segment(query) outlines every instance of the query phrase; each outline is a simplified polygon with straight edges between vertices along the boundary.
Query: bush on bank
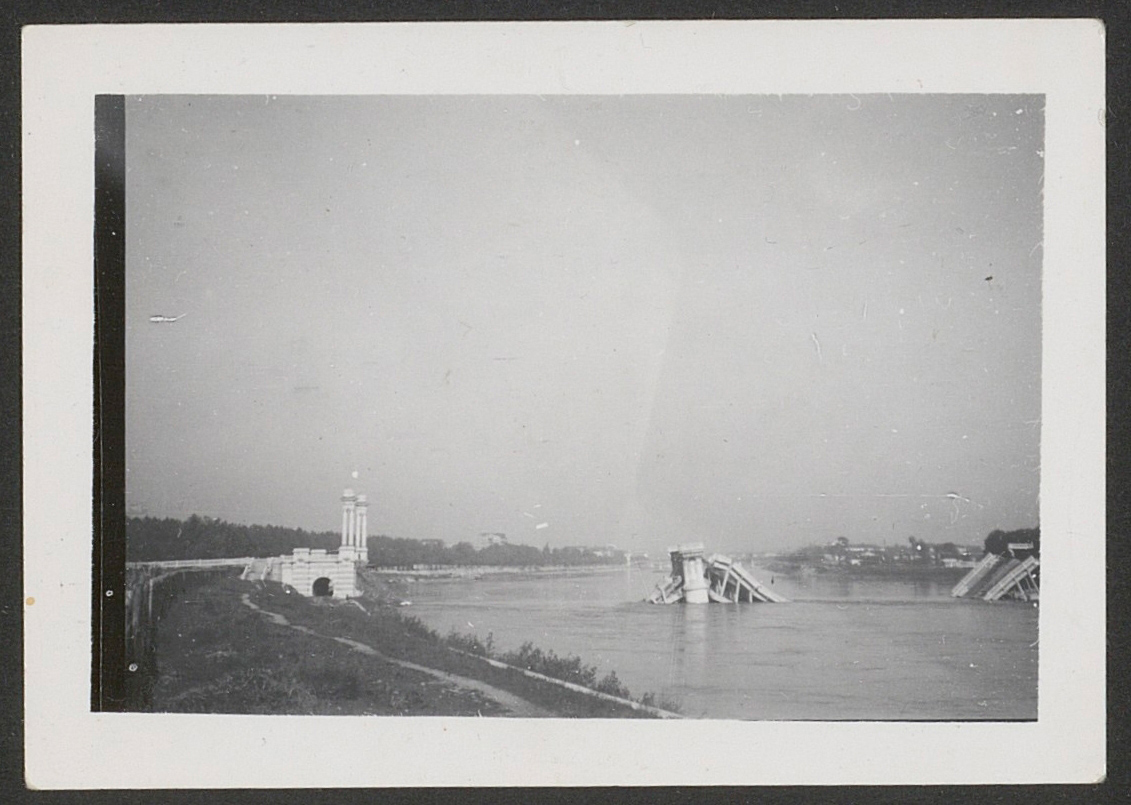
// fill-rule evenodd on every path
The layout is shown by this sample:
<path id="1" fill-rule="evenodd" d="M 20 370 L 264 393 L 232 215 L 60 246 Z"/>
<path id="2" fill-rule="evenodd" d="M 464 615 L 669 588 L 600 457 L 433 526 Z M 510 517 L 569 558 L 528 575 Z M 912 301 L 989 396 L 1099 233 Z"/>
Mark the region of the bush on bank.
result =
<path id="1" fill-rule="evenodd" d="M 255 584 L 225 577 L 183 591 L 157 624 L 156 660 L 148 696 L 129 702 L 128 710 L 155 712 L 350 715 L 431 715 L 470 716 L 503 714 L 503 707 L 476 691 L 456 689 L 425 674 L 369 657 L 319 635 L 303 633 L 276 625 L 240 601 L 241 595 L 257 593 Z M 320 609 L 277 586 L 279 610 Z"/>
<path id="2" fill-rule="evenodd" d="M 252 600 L 266 610 L 282 614 L 293 623 L 307 626 L 324 635 L 345 637 L 362 642 L 391 657 L 407 660 L 431 668 L 480 680 L 510 692 L 559 716 L 568 717 L 650 717 L 647 713 L 528 677 L 512 669 L 497 668 L 450 649 L 497 660 L 520 669 L 529 667 L 513 660 L 515 656 L 495 653 L 491 635 L 485 639 L 453 632 L 445 638 L 415 617 L 406 614 L 398 608 L 369 600 L 364 611 L 353 603 L 324 599 L 309 599 L 286 591 L 280 584 L 262 583 L 252 595 Z M 597 680 L 596 669 L 589 669 L 577 658 L 561 658 L 530 646 L 525 654 L 530 669 L 546 676 L 573 682 L 580 678 L 592 681 L 591 689 L 628 699 L 630 695 L 613 673 Z M 675 711 L 675 706 L 655 703 L 655 697 L 649 697 L 652 705 Z"/>
<path id="3" fill-rule="evenodd" d="M 585 665 L 579 657 L 572 655 L 561 657 L 551 650 L 545 651 L 534 646 L 532 642 L 524 642 L 519 649 L 499 654 L 494 651 L 492 632 L 482 641 L 475 635 L 468 635 L 452 630 L 443 641 L 452 648 L 496 660 L 517 667 L 624 699 L 632 699 L 631 691 L 619 680 L 614 670 L 599 679 L 597 667 Z M 645 694 L 636 701 L 647 706 L 657 707 L 679 713 L 679 706 L 669 701 L 658 702 L 656 695 L 650 692 Z"/>

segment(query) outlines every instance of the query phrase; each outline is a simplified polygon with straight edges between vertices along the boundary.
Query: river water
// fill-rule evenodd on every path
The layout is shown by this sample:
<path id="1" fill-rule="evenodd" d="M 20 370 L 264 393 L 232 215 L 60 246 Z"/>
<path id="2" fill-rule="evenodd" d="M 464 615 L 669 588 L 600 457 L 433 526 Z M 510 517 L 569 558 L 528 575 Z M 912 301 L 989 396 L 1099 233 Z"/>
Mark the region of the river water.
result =
<path id="1" fill-rule="evenodd" d="M 754 568 L 755 576 L 792 600 L 787 604 L 650 605 L 642 601 L 664 574 L 638 567 L 568 575 L 422 581 L 402 587 L 412 606 L 407 611 L 443 634 L 455 630 L 484 638 L 491 632 L 496 650 L 511 650 L 528 641 L 562 655 L 576 654 L 603 674 L 612 669 L 635 696 L 650 691 L 679 706 L 685 715 L 704 718 L 806 720 L 1000 720 L 1037 718 L 1038 612 L 1033 604 L 962 601 L 949 597 L 950 583 L 830 578 L 825 575 L 789 577 Z"/>

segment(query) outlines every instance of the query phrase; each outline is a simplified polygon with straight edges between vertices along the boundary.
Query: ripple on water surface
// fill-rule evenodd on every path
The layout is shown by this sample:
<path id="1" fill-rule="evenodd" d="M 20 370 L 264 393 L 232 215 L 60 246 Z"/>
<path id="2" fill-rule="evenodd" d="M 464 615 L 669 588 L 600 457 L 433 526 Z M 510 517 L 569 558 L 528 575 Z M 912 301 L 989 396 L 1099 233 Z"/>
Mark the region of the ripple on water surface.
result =
<path id="1" fill-rule="evenodd" d="M 585 576 L 464 580 L 416 584 L 413 613 L 442 633 L 452 630 L 493 636 L 495 646 L 505 651 L 528 641 L 559 654 L 575 654 L 604 673 L 611 670 L 637 695 L 650 691 L 680 703 L 687 715 L 715 718 L 892 720 L 1035 719 L 1037 708 L 1037 609 L 1023 604 L 992 604 L 951 599 L 941 585 L 874 582 L 852 588 L 861 597 L 838 596 L 844 586 L 793 588 L 779 575 L 774 587 L 795 600 L 789 604 L 658 606 L 641 603 L 660 577 L 648 572 L 628 571 Z"/>

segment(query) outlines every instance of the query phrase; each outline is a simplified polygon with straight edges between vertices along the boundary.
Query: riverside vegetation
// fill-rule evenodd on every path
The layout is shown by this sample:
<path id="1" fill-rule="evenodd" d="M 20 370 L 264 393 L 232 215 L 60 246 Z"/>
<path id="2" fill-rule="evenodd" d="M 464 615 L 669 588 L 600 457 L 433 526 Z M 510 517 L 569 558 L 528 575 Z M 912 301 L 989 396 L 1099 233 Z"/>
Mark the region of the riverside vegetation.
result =
<path id="1" fill-rule="evenodd" d="M 513 668 L 499 668 L 483 660 L 491 659 L 625 699 L 631 696 L 612 671 L 603 677 L 576 657 L 561 657 L 527 643 L 514 652 L 496 653 L 491 639 L 454 633 L 445 637 L 387 603 L 388 598 L 368 592 L 359 602 L 304 598 L 280 584 L 221 578 L 187 589 L 156 624 L 156 672 L 144 696 L 146 711 L 171 712 L 484 716 L 493 715 L 539 715 L 561 717 L 649 717 L 649 713 L 528 676 Z M 646 705 L 674 709 L 647 693 L 639 701 Z M 376 651 L 366 654 L 335 638 L 362 644 Z M 519 700 L 532 706 L 525 713 L 506 703 Z M 291 627 L 275 622 L 264 613 L 284 617 Z"/>
<path id="2" fill-rule="evenodd" d="M 770 570 L 785 574 L 807 570 L 842 573 L 847 575 L 911 579 L 934 579 L 956 582 L 986 553 L 1001 555 L 1007 552 L 1010 544 L 1029 544 L 1038 557 L 1040 550 L 1040 528 L 1035 527 L 1010 531 L 994 530 L 984 539 L 981 553 L 973 546 L 956 544 L 952 542 L 930 543 L 911 536 L 905 545 L 899 543 L 879 545 L 862 543 L 853 544 L 844 536 L 826 544 L 809 545 L 790 552 L 760 559 L 760 564 Z"/>
<path id="3" fill-rule="evenodd" d="M 235 524 L 215 518 L 193 515 L 186 520 L 146 517 L 128 517 L 126 524 L 127 559 L 132 562 L 237 557 L 269 557 L 290 553 L 294 548 L 337 549 L 342 537 L 336 532 L 313 532 L 291 527 Z M 439 539 L 421 540 L 378 535 L 367 538 L 369 565 L 382 568 L 445 567 L 561 567 L 624 566 L 624 552 L 608 548 L 532 546 L 501 541 L 477 549 L 465 540 L 448 547 Z"/>

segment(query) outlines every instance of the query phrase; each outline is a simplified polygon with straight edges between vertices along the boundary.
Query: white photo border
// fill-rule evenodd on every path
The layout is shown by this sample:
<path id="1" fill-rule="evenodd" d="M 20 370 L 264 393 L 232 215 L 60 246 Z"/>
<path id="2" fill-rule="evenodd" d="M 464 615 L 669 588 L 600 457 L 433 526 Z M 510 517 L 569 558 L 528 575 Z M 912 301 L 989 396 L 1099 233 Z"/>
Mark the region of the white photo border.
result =
<path id="1" fill-rule="evenodd" d="M 26 781 L 35 788 L 126 788 L 430 786 L 898 784 L 1097 782 L 1105 775 L 1105 288 L 1104 29 L 1095 20 L 981 20 L 973 21 L 870 21 L 105 25 L 27 27 L 23 33 L 23 378 Z M 186 715 L 90 712 L 92 406 L 94 97 L 100 94 L 816 94 L 878 93 L 1042 93 L 1046 98 L 1041 517 L 1043 539 L 1038 720 L 1026 723 L 640 721 Z"/>

